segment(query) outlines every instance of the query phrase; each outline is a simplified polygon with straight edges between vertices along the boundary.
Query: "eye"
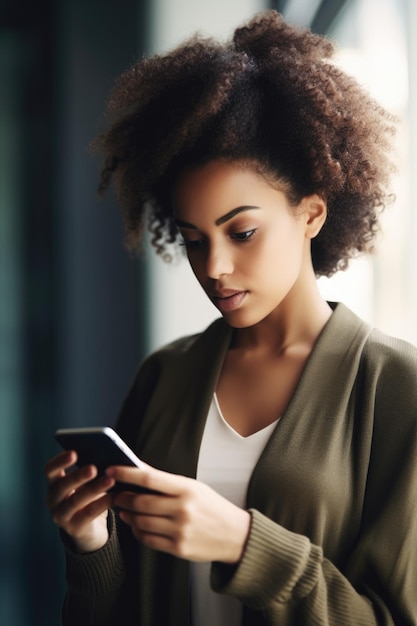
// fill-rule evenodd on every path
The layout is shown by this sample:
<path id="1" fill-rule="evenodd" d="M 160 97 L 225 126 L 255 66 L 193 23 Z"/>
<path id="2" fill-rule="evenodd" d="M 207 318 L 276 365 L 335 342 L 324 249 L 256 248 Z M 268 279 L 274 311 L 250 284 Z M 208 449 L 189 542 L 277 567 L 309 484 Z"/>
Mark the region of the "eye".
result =
<path id="1" fill-rule="evenodd" d="M 202 239 L 190 239 L 192 240 L 182 239 L 184 240 L 180 241 L 180 245 L 183 246 L 188 249 L 196 249 L 200 247 L 206 242 Z"/>
<path id="2" fill-rule="evenodd" d="M 256 229 L 251 229 L 251 230 L 235 233 L 231 235 L 231 238 L 237 240 L 235 241 L 244 242 L 249 241 L 255 234 L 256 233 Z"/>

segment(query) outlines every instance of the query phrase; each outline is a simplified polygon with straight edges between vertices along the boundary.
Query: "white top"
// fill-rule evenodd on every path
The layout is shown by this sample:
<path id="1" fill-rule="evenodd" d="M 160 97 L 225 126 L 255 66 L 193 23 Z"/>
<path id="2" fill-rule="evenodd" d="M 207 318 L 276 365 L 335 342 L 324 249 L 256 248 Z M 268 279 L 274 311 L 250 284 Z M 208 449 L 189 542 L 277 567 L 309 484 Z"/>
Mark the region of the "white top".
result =
<path id="1" fill-rule="evenodd" d="M 248 437 L 241 436 L 225 421 L 215 393 L 209 410 L 200 448 L 197 470 L 197 479 L 207 484 L 224 497 L 241 508 L 245 508 L 247 487 L 254 468 L 278 420 Z M 242 606 L 236 598 L 213 592 L 210 587 L 210 575 L 211 563 L 192 562 L 191 569 L 192 617 L 194 626 L 241 626 Z"/>

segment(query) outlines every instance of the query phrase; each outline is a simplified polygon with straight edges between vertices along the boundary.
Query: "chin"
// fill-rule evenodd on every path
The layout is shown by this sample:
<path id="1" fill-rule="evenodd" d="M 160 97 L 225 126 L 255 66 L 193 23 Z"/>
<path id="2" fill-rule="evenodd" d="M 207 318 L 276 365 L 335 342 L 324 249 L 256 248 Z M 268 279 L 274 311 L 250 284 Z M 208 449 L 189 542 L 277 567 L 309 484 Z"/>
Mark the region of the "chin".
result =
<path id="1" fill-rule="evenodd" d="M 228 324 L 230 326 L 235 329 L 243 329 L 252 327 L 259 323 L 263 319 L 261 318 L 245 315 L 239 315 L 237 311 L 233 313 L 223 314 L 223 317 Z"/>

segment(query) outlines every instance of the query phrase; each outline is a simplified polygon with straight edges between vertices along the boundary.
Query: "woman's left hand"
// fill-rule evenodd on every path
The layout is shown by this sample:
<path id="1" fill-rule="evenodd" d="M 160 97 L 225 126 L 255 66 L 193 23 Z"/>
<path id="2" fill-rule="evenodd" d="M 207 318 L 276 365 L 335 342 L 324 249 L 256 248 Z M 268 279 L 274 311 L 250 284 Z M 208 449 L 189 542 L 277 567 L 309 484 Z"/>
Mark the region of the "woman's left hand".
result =
<path id="1" fill-rule="evenodd" d="M 117 481 L 142 486 L 162 494 L 137 494 L 125 491 L 114 496 L 114 505 L 120 508 L 120 518 L 131 527 L 134 536 L 146 546 L 186 559 L 196 561 L 218 561 L 228 563 L 237 563 L 242 557 L 250 526 L 250 514 L 228 501 L 205 484 L 190 478 L 161 471 L 144 464 L 144 469 L 139 469 L 121 466 L 109 468 L 106 473 Z"/>

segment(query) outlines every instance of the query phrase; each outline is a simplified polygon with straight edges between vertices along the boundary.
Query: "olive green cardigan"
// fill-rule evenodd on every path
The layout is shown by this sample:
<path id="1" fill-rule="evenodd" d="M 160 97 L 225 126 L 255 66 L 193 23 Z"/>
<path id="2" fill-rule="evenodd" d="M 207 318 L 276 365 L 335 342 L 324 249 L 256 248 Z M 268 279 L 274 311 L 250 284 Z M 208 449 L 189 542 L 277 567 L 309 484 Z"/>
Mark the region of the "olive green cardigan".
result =
<path id="1" fill-rule="evenodd" d="M 244 603 L 244 625 L 317 626 L 417 625 L 417 350 L 412 346 L 371 329 L 340 303 L 322 332 L 307 363 L 292 400 L 273 433 L 252 474 L 246 501 L 253 517 L 245 554 L 236 568 L 213 563 L 212 584 L 215 590 L 236 596 Z M 210 401 L 233 332 L 220 318 L 203 333 L 177 341 L 151 355 L 141 367 L 124 404 L 117 430 L 145 461 L 165 470 L 195 477 L 199 447 Z M 189 619 L 188 562 L 141 547 L 112 512 L 110 519 L 110 542 L 101 550 L 89 555 L 76 555 L 67 547 L 67 574 L 68 590 L 63 610 L 65 626 L 130 626 L 187 626 Z"/>

